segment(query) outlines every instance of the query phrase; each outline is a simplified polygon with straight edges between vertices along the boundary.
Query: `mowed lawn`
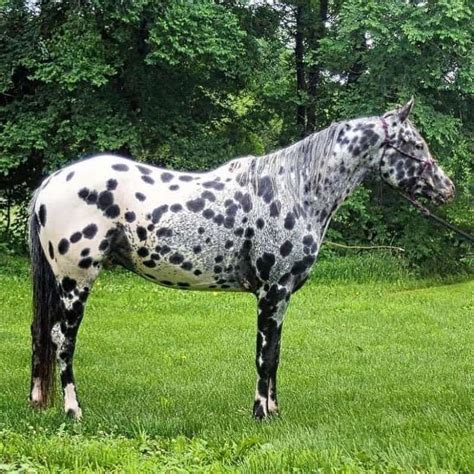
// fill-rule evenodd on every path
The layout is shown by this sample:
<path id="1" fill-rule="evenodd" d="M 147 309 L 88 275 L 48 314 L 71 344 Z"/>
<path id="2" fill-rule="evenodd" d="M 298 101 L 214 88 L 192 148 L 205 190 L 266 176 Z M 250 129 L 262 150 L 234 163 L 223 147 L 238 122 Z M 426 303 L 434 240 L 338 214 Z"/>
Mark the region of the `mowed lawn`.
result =
<path id="1" fill-rule="evenodd" d="M 473 282 L 468 280 L 419 280 L 399 268 L 395 260 L 369 256 L 319 264 L 312 281 L 293 297 L 285 322 L 279 380 L 280 417 L 258 424 L 250 416 L 254 392 L 255 301 L 251 295 L 165 290 L 124 271 L 104 272 L 93 290 L 79 336 L 74 366 L 85 419 L 79 424 L 63 417 L 60 403 L 44 413 L 33 412 L 27 405 L 30 355 L 30 288 L 26 261 L 4 257 L 0 264 L 0 471 L 34 472 L 39 471 L 194 472 L 198 471 L 283 472 L 443 471 L 474 472 L 473 397 Z"/>

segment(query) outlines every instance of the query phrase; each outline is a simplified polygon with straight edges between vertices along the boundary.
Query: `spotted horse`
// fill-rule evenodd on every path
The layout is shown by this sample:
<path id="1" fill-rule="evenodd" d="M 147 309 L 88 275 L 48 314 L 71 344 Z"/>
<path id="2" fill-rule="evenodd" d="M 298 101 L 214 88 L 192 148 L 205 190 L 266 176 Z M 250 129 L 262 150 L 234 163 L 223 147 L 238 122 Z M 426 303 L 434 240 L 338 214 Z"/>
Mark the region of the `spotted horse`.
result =
<path id="1" fill-rule="evenodd" d="M 454 196 L 453 184 L 433 159 L 425 142 L 408 117 L 413 99 L 402 108 L 377 116 L 336 123 L 282 150 L 259 157 L 251 156 L 235 159 L 207 173 L 189 173 L 162 169 L 109 154 L 98 155 L 63 168 L 45 180 L 34 195 L 31 208 L 30 231 L 34 295 L 34 317 L 32 325 L 32 371 L 30 401 L 34 407 L 46 407 L 50 401 L 56 360 L 59 366 L 65 412 L 78 420 L 81 415 L 73 373 L 73 358 L 76 338 L 86 302 L 95 280 L 108 259 L 151 281 L 166 287 L 192 290 L 233 291 L 251 292 L 256 296 L 258 311 L 256 351 L 257 380 L 253 416 L 260 420 L 278 411 L 276 382 L 283 319 L 292 295 L 303 285 L 315 261 L 329 223 L 337 208 L 367 176 L 374 175 L 413 196 L 421 195 L 441 204 Z"/>

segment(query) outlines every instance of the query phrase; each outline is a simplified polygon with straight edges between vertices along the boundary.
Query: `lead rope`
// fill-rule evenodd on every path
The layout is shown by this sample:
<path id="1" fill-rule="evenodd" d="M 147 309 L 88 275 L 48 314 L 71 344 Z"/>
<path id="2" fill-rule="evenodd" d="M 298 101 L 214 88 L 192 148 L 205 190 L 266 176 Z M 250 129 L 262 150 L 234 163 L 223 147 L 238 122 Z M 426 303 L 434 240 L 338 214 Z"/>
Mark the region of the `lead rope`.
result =
<path id="1" fill-rule="evenodd" d="M 419 210 L 423 216 L 432 220 L 442 225 L 463 237 L 464 238 L 469 241 L 474 242 L 474 236 L 468 233 L 463 230 L 432 213 L 429 209 L 424 206 L 418 201 L 412 198 L 393 186 L 388 185 L 393 189 L 400 195 L 405 199 L 410 202 L 413 206 Z"/>

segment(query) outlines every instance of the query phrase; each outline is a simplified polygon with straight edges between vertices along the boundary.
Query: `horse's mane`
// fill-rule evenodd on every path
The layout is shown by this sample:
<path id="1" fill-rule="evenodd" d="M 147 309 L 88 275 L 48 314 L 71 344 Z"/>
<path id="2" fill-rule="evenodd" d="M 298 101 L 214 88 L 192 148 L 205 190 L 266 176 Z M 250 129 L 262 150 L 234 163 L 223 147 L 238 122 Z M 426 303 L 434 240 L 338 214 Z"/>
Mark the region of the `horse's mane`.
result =
<path id="1" fill-rule="evenodd" d="M 303 195 L 305 183 L 310 182 L 312 186 L 316 186 L 325 179 L 329 159 L 333 153 L 337 137 L 347 122 L 334 123 L 325 129 L 314 133 L 294 144 L 280 150 L 255 158 L 248 169 L 248 182 L 257 194 L 261 177 L 269 176 L 276 191 L 285 191 L 297 199 Z M 275 185 L 278 177 L 278 186 Z"/>

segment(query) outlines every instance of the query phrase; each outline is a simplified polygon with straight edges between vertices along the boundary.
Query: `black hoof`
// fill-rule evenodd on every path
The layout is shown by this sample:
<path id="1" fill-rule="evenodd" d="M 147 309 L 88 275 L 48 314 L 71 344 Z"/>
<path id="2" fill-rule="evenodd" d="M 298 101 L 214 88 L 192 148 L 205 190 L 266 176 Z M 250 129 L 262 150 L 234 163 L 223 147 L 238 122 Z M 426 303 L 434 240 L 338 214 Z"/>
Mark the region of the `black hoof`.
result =
<path id="1" fill-rule="evenodd" d="M 79 407 L 77 410 L 70 409 L 66 411 L 66 416 L 71 419 L 76 421 L 80 421 L 82 418 L 82 411 Z"/>
<path id="2" fill-rule="evenodd" d="M 256 420 L 260 421 L 265 419 L 267 418 L 267 414 L 263 406 L 260 401 L 256 401 L 254 402 L 253 411 L 253 416 Z"/>

